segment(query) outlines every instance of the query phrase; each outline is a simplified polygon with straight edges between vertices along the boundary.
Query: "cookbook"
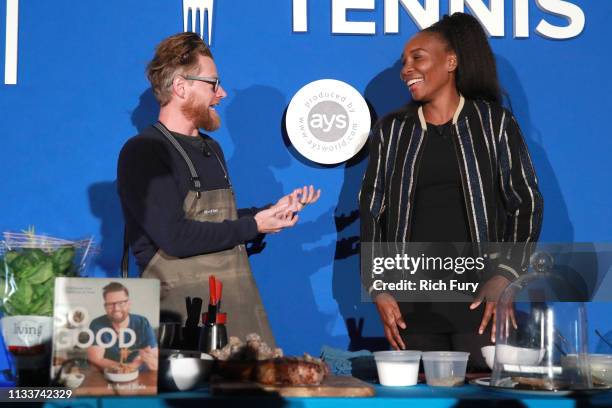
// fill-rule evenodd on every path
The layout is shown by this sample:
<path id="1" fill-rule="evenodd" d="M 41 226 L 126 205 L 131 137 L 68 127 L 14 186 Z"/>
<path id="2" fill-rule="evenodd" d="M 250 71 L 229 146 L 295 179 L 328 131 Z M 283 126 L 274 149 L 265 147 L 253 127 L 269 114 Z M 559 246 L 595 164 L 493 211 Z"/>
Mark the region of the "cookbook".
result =
<path id="1" fill-rule="evenodd" d="M 159 326 L 159 281 L 155 279 L 73 278 L 58 277 L 55 282 L 54 313 L 51 372 L 51 383 L 71 388 L 75 395 L 150 395 L 157 393 L 158 350 L 157 333 Z"/>

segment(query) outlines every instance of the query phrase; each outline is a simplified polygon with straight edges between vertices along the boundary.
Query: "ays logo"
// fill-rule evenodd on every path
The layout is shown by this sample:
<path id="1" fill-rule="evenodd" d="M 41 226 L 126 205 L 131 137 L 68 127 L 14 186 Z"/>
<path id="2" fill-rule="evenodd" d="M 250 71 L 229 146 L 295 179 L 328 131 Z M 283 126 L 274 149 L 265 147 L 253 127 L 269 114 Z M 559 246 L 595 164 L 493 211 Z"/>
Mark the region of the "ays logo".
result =
<path id="1" fill-rule="evenodd" d="M 349 120 L 347 111 L 342 105 L 334 101 L 322 101 L 312 108 L 308 116 L 308 125 L 311 133 L 319 140 L 327 142 L 333 142 L 342 138 L 346 132 Z"/>
<path id="2" fill-rule="evenodd" d="M 291 100 L 287 112 L 285 124 L 289 138 L 298 152 L 305 157 L 315 162 L 323 164 L 335 164 L 343 162 L 351 158 L 362 148 L 366 141 L 370 126 L 370 113 L 365 101 L 358 91 L 346 83 L 336 80 L 324 79 L 309 83 L 300 89 Z"/>

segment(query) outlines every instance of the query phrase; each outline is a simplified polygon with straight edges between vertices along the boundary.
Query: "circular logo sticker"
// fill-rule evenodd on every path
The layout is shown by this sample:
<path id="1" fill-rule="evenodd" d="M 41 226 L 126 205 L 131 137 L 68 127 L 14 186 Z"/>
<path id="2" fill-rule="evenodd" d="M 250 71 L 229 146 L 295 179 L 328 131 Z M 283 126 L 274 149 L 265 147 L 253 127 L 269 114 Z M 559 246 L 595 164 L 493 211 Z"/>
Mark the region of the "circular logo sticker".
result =
<path id="1" fill-rule="evenodd" d="M 369 109 L 364 99 L 358 91 L 351 86 L 341 81 L 329 79 L 322 79 L 310 83 L 301 88 L 293 97 L 288 107 L 285 124 L 289 138 L 299 153 L 310 160 L 322 164 L 335 164 L 343 162 L 351 158 L 359 152 L 367 140 L 371 125 Z"/>

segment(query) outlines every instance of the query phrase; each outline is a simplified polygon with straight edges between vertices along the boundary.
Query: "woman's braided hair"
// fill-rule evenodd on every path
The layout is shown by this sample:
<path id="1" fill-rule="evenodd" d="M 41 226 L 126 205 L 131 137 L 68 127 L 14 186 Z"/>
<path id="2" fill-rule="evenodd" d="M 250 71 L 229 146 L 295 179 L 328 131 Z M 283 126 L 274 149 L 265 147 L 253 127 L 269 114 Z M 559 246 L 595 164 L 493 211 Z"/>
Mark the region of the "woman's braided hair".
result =
<path id="1" fill-rule="evenodd" d="M 501 90 L 498 79 L 495 59 L 484 30 L 476 18 L 468 14 L 456 12 L 450 16 L 446 15 L 439 21 L 422 31 L 440 35 L 457 56 L 456 85 L 459 92 L 468 99 L 482 99 L 490 102 L 501 103 Z"/>

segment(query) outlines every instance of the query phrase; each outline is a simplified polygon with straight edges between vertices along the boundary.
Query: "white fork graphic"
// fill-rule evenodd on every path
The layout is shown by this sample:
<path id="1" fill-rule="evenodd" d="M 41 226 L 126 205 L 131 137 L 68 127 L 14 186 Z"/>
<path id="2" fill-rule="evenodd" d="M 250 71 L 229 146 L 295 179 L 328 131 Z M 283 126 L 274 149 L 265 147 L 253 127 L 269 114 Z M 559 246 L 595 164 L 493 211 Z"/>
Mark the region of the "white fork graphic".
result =
<path id="1" fill-rule="evenodd" d="M 18 16 L 19 0 L 6 0 L 6 29 L 5 62 L 5 76 L 4 83 L 8 85 L 13 85 L 17 84 L 17 67 L 18 45 Z"/>
<path id="2" fill-rule="evenodd" d="M 204 39 L 204 19 L 205 11 L 207 11 L 208 39 L 208 44 L 210 45 L 212 41 L 212 30 L 213 10 L 214 0 L 183 0 L 183 14 L 184 26 L 183 31 L 188 32 L 188 19 L 189 11 L 191 11 L 191 31 L 198 33 Z M 199 12 L 199 32 L 196 31 L 196 11 Z"/>

